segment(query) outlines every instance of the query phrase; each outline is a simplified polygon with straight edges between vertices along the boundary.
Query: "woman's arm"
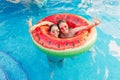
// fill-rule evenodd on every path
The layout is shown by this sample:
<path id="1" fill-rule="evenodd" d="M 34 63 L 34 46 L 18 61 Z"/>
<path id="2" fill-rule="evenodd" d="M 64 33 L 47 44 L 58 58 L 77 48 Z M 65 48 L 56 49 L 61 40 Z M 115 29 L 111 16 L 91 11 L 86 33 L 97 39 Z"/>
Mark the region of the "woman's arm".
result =
<path id="1" fill-rule="evenodd" d="M 54 23 L 47 21 L 43 21 L 33 26 L 33 27 L 45 25 L 51 26 L 50 25 L 54 24 Z"/>
<path id="2" fill-rule="evenodd" d="M 30 18 L 28 22 L 27 20 L 28 27 L 29 25 L 29 31 L 31 31 L 31 30 L 36 28 L 37 26 L 48 25 L 49 26 L 53 24 L 52 22 L 47 21 L 43 21 L 33 26 L 32 23 L 32 18 Z"/>
<path id="3" fill-rule="evenodd" d="M 94 18 L 94 23 L 87 26 L 82 26 L 71 29 L 71 32 L 75 34 L 76 32 L 81 31 L 87 29 L 89 29 L 96 26 L 100 24 L 100 20 L 99 20 L 96 18 Z"/>
<path id="4" fill-rule="evenodd" d="M 76 32 L 81 31 L 89 28 L 87 27 L 89 26 L 79 26 L 81 27 L 77 27 L 70 30 L 71 32 L 71 33 L 75 34 Z"/>

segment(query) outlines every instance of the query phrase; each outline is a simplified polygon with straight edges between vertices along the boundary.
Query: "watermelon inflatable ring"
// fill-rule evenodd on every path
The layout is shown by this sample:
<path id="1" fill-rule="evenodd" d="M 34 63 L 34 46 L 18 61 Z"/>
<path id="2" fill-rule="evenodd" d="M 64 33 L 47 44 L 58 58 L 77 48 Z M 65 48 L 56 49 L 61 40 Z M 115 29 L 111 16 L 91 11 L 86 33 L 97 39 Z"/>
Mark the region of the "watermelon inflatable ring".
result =
<path id="1" fill-rule="evenodd" d="M 95 28 L 96 27 L 91 28 L 87 30 L 82 30 L 84 31 L 77 32 L 75 36 L 70 38 L 56 38 L 50 35 L 49 31 L 48 33 L 49 26 L 47 26 L 47 24 L 42 26 L 38 26 L 32 27 L 32 28 L 30 33 L 33 41 L 38 48 L 42 51 L 48 55 L 56 57 L 64 58 L 67 57 L 71 57 L 82 53 L 88 50 L 92 47 L 96 40 L 97 36 L 97 32 Z M 57 24 L 57 20 L 58 21 L 62 19 L 64 19 L 66 21 L 70 28 L 74 28 L 80 26 L 78 27 L 82 26 L 86 26 L 90 24 L 90 22 L 83 18 L 79 16 L 72 14 L 53 14 L 55 15 L 51 15 L 44 18 L 37 23 L 38 24 L 43 21 L 49 21 L 54 23 Z"/>

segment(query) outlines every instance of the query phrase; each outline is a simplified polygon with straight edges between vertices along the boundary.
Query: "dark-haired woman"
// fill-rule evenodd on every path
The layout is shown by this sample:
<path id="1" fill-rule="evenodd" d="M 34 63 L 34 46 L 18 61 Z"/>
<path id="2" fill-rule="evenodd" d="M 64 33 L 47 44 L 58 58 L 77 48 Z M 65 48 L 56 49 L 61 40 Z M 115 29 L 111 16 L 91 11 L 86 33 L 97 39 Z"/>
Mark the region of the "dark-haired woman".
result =
<path id="1" fill-rule="evenodd" d="M 33 26 L 32 25 L 32 18 L 30 18 L 28 22 L 28 26 L 30 27 L 30 31 L 29 29 L 30 32 L 32 27 L 32 29 L 35 28 L 37 26 L 48 25 L 49 27 L 49 31 L 51 35 L 52 36 L 58 38 L 59 38 L 59 33 L 60 31 L 57 25 L 51 22 L 47 21 L 43 21 Z M 51 67 L 55 67 L 53 66 L 58 65 L 58 67 L 62 67 L 63 65 L 63 60 L 65 59 L 61 58 L 57 58 L 49 55 L 47 55 L 47 58 L 49 63 Z"/>

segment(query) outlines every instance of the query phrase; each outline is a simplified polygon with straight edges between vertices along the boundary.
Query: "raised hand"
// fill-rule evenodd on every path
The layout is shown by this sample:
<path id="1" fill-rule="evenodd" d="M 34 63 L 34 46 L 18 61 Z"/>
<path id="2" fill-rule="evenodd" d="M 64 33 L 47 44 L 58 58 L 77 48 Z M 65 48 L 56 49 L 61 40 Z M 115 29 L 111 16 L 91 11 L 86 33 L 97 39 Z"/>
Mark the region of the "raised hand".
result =
<path id="1" fill-rule="evenodd" d="M 100 20 L 98 18 L 94 17 L 94 23 L 91 24 L 86 27 L 88 29 L 89 29 L 96 26 L 100 24 Z"/>
<path id="2" fill-rule="evenodd" d="M 100 24 L 100 20 L 98 18 L 94 17 L 94 26 L 98 26 Z"/>
<path id="3" fill-rule="evenodd" d="M 28 25 L 31 29 L 32 25 L 32 18 L 30 18 L 27 22 Z"/>
<path id="4" fill-rule="evenodd" d="M 31 32 L 31 28 L 33 27 L 32 24 L 32 18 L 30 18 L 27 22 L 27 23 L 29 27 L 29 32 Z"/>

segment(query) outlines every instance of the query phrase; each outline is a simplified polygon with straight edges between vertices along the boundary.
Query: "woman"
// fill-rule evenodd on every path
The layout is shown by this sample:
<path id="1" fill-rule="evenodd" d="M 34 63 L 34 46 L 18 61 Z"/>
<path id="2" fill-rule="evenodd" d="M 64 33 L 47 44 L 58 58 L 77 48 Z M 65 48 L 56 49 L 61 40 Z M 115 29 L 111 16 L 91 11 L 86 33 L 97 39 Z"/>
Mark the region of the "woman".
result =
<path id="1" fill-rule="evenodd" d="M 69 28 L 67 23 L 65 22 L 67 21 L 62 20 L 58 21 L 58 26 L 60 30 L 61 33 L 60 34 L 61 39 L 62 38 L 66 38 L 75 36 L 75 33 L 79 31 L 86 30 L 84 29 L 89 29 L 98 25 L 99 25 L 100 21 L 99 20 L 95 18 L 94 21 L 94 23 L 87 26 L 82 26 L 74 28 Z"/>
<path id="2" fill-rule="evenodd" d="M 60 31 L 57 25 L 51 22 L 47 21 L 43 21 L 33 26 L 32 25 L 32 17 L 30 20 L 29 18 L 28 25 L 30 28 L 29 32 L 30 31 L 31 33 L 31 28 L 35 28 L 37 26 L 47 25 L 50 26 L 49 31 L 52 37 L 53 36 L 57 38 L 59 38 L 59 33 Z M 58 65 L 58 67 L 62 67 L 63 65 L 63 60 L 65 59 L 61 58 L 57 58 L 52 56 L 48 56 L 47 54 L 47 58 L 49 63 L 51 67 L 55 67 L 53 66 Z"/>
<path id="3" fill-rule="evenodd" d="M 52 68 L 53 67 L 56 65 L 58 65 L 59 68 L 63 67 L 63 64 L 64 58 L 57 58 L 52 56 L 48 56 L 47 54 L 47 57 L 48 61 Z M 53 25 L 50 25 L 49 31 L 52 36 L 59 38 L 59 33 L 60 31 L 57 25 L 55 24 L 51 24 Z"/>

